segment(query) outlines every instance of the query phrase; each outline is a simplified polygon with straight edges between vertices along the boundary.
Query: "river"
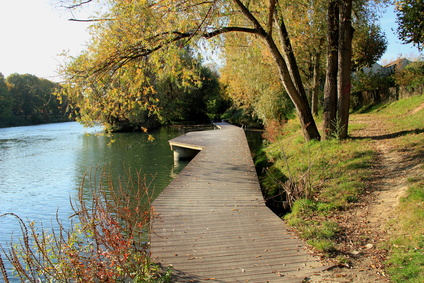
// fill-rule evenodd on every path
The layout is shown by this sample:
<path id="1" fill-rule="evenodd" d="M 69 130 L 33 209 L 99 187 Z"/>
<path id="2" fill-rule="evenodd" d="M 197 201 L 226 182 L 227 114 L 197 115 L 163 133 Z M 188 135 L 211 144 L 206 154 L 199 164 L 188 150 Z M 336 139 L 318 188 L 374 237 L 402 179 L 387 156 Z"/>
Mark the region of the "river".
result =
<path id="1" fill-rule="evenodd" d="M 112 135 L 105 135 L 100 127 L 86 128 L 75 122 L 69 122 L 32 126 L 5 128 L 0 129 L 0 215 L 6 213 L 14 213 L 20 217 L 26 222 L 35 222 L 36 226 L 47 228 L 56 226 L 56 212 L 65 225 L 69 223 L 68 218 L 73 212 L 70 203 L 70 199 L 77 200 L 78 190 L 85 175 L 100 168 L 107 167 L 116 180 L 130 170 L 134 173 L 138 171 L 145 175 L 148 180 L 154 180 L 149 187 L 157 193 L 163 190 L 185 165 L 184 163 L 174 163 L 172 152 L 167 141 L 186 132 L 188 128 L 166 127 L 147 133 L 116 133 Z M 15 218 L 8 216 L 0 218 L 0 245 L 7 246 L 14 239 L 21 237 L 19 223 Z M 154 140 L 148 139 L 149 135 L 153 136 Z"/>

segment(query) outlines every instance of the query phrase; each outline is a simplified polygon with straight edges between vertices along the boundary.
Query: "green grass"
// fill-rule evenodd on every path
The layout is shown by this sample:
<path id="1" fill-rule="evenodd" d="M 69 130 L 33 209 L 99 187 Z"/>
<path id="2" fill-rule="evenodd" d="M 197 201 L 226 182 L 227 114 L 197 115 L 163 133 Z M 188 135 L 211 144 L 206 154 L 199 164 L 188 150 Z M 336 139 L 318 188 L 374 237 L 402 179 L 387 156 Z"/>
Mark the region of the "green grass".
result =
<path id="1" fill-rule="evenodd" d="M 322 202 L 330 204 L 334 207 L 343 207 L 356 198 L 356 195 L 361 193 L 365 186 L 366 181 L 371 177 L 371 166 L 376 154 L 371 148 L 369 144 L 358 141 L 351 141 L 339 142 L 334 140 L 330 141 L 312 142 L 307 143 L 298 141 L 289 137 L 285 137 L 281 142 L 270 145 L 267 150 L 269 158 L 274 161 L 274 166 L 286 176 L 297 182 L 304 175 L 312 191 L 307 195 L 315 195 L 316 199 Z"/>
<path id="2" fill-rule="evenodd" d="M 338 223 L 326 220 L 320 221 L 313 217 L 316 213 L 323 215 L 327 212 L 333 210 L 327 204 L 313 201 L 309 199 L 301 199 L 296 201 L 292 209 L 292 213 L 286 215 L 285 219 L 291 226 L 296 228 L 300 232 L 300 236 L 304 239 L 317 250 L 323 252 L 331 252 L 335 250 L 335 244 L 333 240 L 339 231 Z"/>
<path id="3" fill-rule="evenodd" d="M 424 109 L 418 110 L 420 106 L 424 103 L 424 95 L 421 95 L 401 100 L 382 106 L 376 108 L 371 112 L 386 120 L 393 125 L 393 132 L 399 132 L 403 134 L 391 139 L 391 143 L 395 151 L 405 153 L 408 158 L 407 162 L 410 167 L 416 166 L 416 171 L 414 176 L 408 176 L 408 188 L 404 197 L 401 198 L 396 211 L 396 217 L 391 223 L 388 230 L 392 232 L 385 248 L 389 251 L 389 256 L 386 263 L 388 267 L 387 270 L 390 275 L 393 282 L 424 282 L 424 166 L 422 162 L 424 156 L 424 141 L 423 137 L 424 123 Z"/>
<path id="4" fill-rule="evenodd" d="M 341 141 L 333 140 L 317 142 L 316 141 L 304 142 L 300 129 L 296 121 L 290 121 L 285 129 L 286 134 L 281 137 L 279 141 L 271 144 L 265 150 L 269 159 L 273 162 L 270 171 L 278 171 L 287 179 L 291 180 L 300 188 L 307 191 L 293 205 L 291 213 L 285 215 L 285 220 L 292 226 L 296 228 L 300 236 L 316 249 L 329 254 L 337 249 L 335 237 L 339 230 L 336 222 L 327 219 L 328 216 L 348 207 L 350 203 L 357 201 L 359 197 L 366 187 L 367 181 L 372 177 L 372 167 L 376 154 L 368 142 L 356 140 Z M 281 192 L 282 188 L 276 189 L 273 185 L 272 192 Z"/>
<path id="5" fill-rule="evenodd" d="M 397 210 L 397 218 L 393 221 L 391 229 L 395 232 L 387 245 L 390 255 L 387 261 L 389 273 L 393 282 L 424 282 L 424 178 L 415 177 L 410 179 L 410 186 L 405 197 L 401 199 L 400 204 Z"/>
<path id="6" fill-rule="evenodd" d="M 408 98 L 396 101 L 389 104 L 378 106 L 369 113 L 375 113 L 391 122 L 395 125 L 395 130 L 424 129 L 424 109 L 411 114 L 417 108 L 424 103 L 424 95 L 419 96 L 415 96 Z"/>
<path id="7" fill-rule="evenodd" d="M 295 120 L 290 120 L 285 126 L 283 136 L 277 141 L 268 145 L 265 150 L 268 160 L 272 163 L 271 171 L 279 172 L 282 181 L 289 180 L 306 192 L 293 204 L 291 212 L 284 217 L 288 224 L 296 228 L 298 234 L 317 250 L 330 254 L 337 250 L 336 236 L 339 231 L 336 223 L 332 221 L 330 216 L 348 208 L 351 203 L 358 201 L 373 175 L 373 165 L 377 157 L 377 153 L 373 147 L 371 140 L 361 140 L 357 139 L 342 141 L 335 140 L 316 142 L 304 142 L 299 123 Z M 390 267 L 389 271 L 395 282 L 424 282 L 423 260 L 424 246 L 423 232 L 424 222 L 424 207 L 422 181 L 417 181 L 417 177 L 409 178 L 414 183 L 412 191 L 408 191 L 408 197 L 401 201 L 400 210 L 406 211 L 400 214 L 397 220 L 399 234 L 391 245 L 388 249 L 392 255 L 389 261 Z M 413 164 L 418 164 L 424 155 L 424 142 L 422 130 L 424 126 L 424 110 L 415 111 L 418 107 L 424 103 L 424 96 L 418 96 L 387 104 L 368 108 L 368 113 L 394 127 L 393 132 L 402 132 L 403 134 L 389 139 L 397 151 L 406 151 Z M 270 181 L 268 185 L 273 187 L 271 193 L 281 193 L 283 189 L 280 184 Z M 414 227 L 421 232 L 416 234 L 414 240 L 403 235 L 410 235 L 410 227 Z M 363 129 L 364 125 L 351 125 L 351 129 Z M 400 244 L 401 239 L 406 240 L 405 244 Z M 419 168 L 424 172 L 424 165 Z M 420 225 L 413 225 L 414 221 Z"/>

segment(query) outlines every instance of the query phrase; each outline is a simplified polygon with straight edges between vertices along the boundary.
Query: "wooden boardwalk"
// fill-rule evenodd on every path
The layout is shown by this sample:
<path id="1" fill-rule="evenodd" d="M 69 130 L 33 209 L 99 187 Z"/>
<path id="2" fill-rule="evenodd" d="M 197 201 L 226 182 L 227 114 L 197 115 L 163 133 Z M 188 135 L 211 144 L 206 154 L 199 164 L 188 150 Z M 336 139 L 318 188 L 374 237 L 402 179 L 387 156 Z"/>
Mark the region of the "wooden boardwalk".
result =
<path id="1" fill-rule="evenodd" d="M 237 127 L 224 123 L 219 123 L 220 130 L 193 132 L 169 141 L 171 145 L 197 149 L 202 149 L 196 156 L 161 194 L 153 203 L 155 217 L 152 222 L 151 243 L 151 253 L 154 261 L 159 262 L 164 266 L 172 265 L 175 271 L 175 282 L 300 282 L 306 277 L 323 269 L 322 265 L 307 253 L 301 241 L 288 232 L 283 221 L 265 206 L 244 131 Z"/>

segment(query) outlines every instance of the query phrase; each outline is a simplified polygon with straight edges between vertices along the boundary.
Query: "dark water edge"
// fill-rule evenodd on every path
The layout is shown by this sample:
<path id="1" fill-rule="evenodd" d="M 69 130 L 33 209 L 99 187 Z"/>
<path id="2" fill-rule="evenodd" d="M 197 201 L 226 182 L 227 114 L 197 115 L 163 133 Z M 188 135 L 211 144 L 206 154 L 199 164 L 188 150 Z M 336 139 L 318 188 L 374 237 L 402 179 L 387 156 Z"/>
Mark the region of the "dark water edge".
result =
<path id="1" fill-rule="evenodd" d="M 34 126 L 46 124 L 60 123 L 69 122 L 75 122 L 75 120 L 59 116 L 61 117 L 50 117 L 46 120 L 41 117 L 36 117 L 36 119 L 35 119 L 26 120 L 22 118 L 4 119 L 2 122 L 0 119 L 0 128 L 20 127 L 25 126 Z"/>

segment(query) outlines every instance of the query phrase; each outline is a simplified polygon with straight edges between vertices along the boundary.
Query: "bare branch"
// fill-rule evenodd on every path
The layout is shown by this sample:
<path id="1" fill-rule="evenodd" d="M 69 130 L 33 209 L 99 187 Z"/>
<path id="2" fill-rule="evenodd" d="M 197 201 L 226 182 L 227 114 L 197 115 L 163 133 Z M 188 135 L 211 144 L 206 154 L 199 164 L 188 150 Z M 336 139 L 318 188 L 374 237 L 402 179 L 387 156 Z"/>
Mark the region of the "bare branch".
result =
<path id="1" fill-rule="evenodd" d="M 115 20 L 111 18 L 99 19 L 81 19 L 71 18 L 69 19 L 68 20 L 68 21 L 79 22 L 93 22 L 106 21 L 110 21 Z"/>
<path id="2" fill-rule="evenodd" d="M 205 33 L 204 32 L 201 36 L 207 39 L 209 39 L 218 35 L 231 32 L 241 32 L 255 34 L 260 34 L 260 32 L 258 30 L 250 28 L 238 27 L 224 27 L 211 32 Z"/>
<path id="3" fill-rule="evenodd" d="M 93 1 L 94 0 L 85 0 L 85 1 L 78 3 L 68 6 L 65 6 L 65 8 L 69 9 L 73 9 L 79 7 L 80 7 Z"/>
<path id="4" fill-rule="evenodd" d="M 191 39 L 200 29 L 206 21 L 208 17 L 209 17 L 213 10 L 214 6 L 216 2 L 216 0 L 215 0 L 211 3 L 213 4 L 209 7 L 208 11 L 203 19 L 196 29 L 196 30 L 191 37 L 190 36 L 186 42 L 187 44 Z"/>

